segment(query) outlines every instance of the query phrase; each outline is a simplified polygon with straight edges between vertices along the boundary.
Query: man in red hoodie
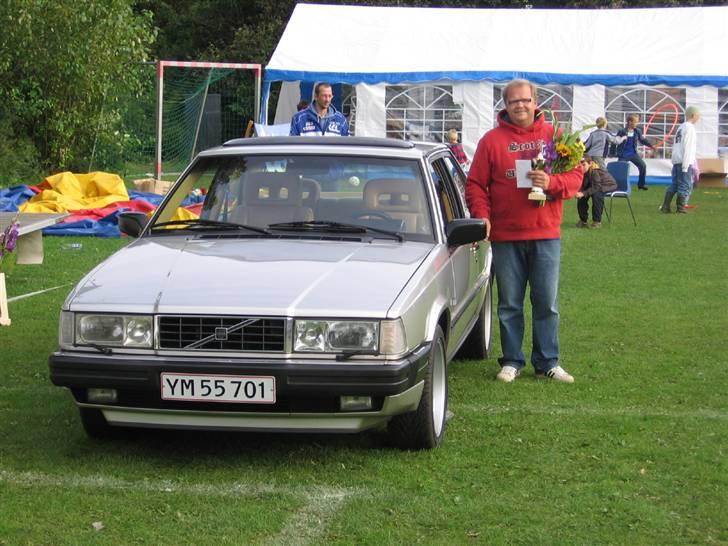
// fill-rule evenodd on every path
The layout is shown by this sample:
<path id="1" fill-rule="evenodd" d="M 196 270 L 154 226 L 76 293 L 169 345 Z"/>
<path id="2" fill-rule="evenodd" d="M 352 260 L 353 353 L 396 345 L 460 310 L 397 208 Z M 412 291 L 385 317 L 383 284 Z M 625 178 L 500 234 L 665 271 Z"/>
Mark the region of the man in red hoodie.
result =
<path id="1" fill-rule="evenodd" d="M 491 240 L 498 293 L 498 313 L 503 356 L 499 360 L 501 369 L 495 378 L 509 383 L 515 380 L 525 365 L 523 350 L 524 320 L 523 307 L 527 284 L 530 288 L 533 338 L 531 360 L 536 376 L 573 384 L 574 378 L 559 365 L 559 328 L 558 293 L 560 256 L 560 226 L 562 219 L 562 201 L 574 196 L 581 186 L 583 172 L 580 166 L 566 173 L 548 175 L 544 170 L 532 170 L 527 173 L 533 186 L 542 188 L 548 199 L 544 206 L 528 199 L 529 188 L 517 188 L 515 161 L 519 159 L 533 159 L 540 153 L 545 143 L 553 139 L 554 130 L 537 107 L 537 91 L 535 85 L 525 80 L 513 80 L 503 90 L 505 109 L 498 114 L 498 126 L 486 133 L 479 142 L 468 175 L 465 193 L 471 216 L 485 219 L 487 237 Z"/>

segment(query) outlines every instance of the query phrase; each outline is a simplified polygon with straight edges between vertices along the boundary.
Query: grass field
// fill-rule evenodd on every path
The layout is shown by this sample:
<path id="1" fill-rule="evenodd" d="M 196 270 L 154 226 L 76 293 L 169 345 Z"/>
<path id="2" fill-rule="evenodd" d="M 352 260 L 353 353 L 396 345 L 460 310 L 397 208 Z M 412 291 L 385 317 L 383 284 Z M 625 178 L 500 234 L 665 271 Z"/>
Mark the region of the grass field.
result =
<path id="1" fill-rule="evenodd" d="M 132 432 L 112 441 L 90 441 L 84 434 L 69 395 L 48 382 L 47 358 L 56 346 L 57 312 L 71 284 L 107 254 L 124 244 L 122 240 L 45 238 L 46 260 L 44 266 L 19 266 L 7 283 L 10 297 L 62 285 L 60 289 L 9 302 L 12 326 L 0 330 L 0 545 L 156 544 L 630 544 L 728 544 L 728 190 L 698 190 L 691 199 L 699 207 L 689 215 L 663 215 L 656 212 L 665 187 L 632 195 L 638 226 L 633 227 L 625 201 L 615 201 L 613 223 L 598 230 L 575 229 L 575 203 L 567 202 L 562 237 L 561 327 L 562 365 L 577 377 L 574 386 L 536 381 L 530 369 L 510 386 L 494 382 L 497 362 L 455 361 L 450 368 L 451 418 L 444 446 L 432 452 L 402 452 L 388 447 L 381 430 L 355 436 Z M 62 248 L 70 241 L 83 243 L 79 251 Z"/>

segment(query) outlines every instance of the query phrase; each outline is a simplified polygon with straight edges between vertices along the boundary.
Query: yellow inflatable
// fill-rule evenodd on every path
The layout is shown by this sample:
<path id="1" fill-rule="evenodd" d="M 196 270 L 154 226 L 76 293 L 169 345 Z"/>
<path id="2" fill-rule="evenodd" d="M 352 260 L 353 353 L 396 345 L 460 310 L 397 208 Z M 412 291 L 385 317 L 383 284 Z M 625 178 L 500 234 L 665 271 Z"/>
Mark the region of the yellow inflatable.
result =
<path id="1" fill-rule="evenodd" d="M 51 213 L 64 212 L 77 210 L 102 208 L 114 202 L 129 200 L 129 195 L 122 179 L 118 175 L 104 172 L 94 172 L 86 174 L 76 174 L 69 172 L 63 172 L 46 178 L 40 186 L 44 190 L 23 204 L 19 206 L 20 212 Z"/>

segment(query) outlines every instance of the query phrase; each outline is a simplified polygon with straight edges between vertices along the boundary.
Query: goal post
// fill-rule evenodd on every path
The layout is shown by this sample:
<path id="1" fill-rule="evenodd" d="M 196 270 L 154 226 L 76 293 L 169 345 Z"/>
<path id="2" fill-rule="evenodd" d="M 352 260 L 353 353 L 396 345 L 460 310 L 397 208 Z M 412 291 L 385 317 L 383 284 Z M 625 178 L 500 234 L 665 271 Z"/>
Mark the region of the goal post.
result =
<path id="1" fill-rule="evenodd" d="M 197 153 L 204 118 L 209 117 L 208 101 L 211 87 L 215 85 L 226 87 L 250 85 L 244 82 L 230 81 L 231 74 L 252 73 L 253 103 L 253 119 L 258 121 L 260 114 L 262 68 L 260 64 L 245 63 L 196 62 L 186 61 L 158 61 L 156 69 L 157 90 L 156 109 L 156 133 L 154 175 L 155 179 L 161 179 L 164 171 L 163 162 L 171 160 L 185 165 Z M 172 98 L 165 97 L 165 87 L 170 87 L 169 82 L 165 82 L 165 75 L 171 69 L 180 69 L 194 75 L 183 84 L 178 83 Z M 227 114 L 239 114 L 243 108 L 248 109 L 249 105 L 236 104 L 233 100 L 223 100 L 218 96 L 220 101 L 219 122 L 224 129 L 223 117 Z M 238 130 L 229 135 L 220 129 L 220 140 L 224 141 L 234 136 L 243 136 L 247 119 Z M 172 140 L 178 140 L 184 144 L 174 147 L 173 156 L 166 153 Z"/>

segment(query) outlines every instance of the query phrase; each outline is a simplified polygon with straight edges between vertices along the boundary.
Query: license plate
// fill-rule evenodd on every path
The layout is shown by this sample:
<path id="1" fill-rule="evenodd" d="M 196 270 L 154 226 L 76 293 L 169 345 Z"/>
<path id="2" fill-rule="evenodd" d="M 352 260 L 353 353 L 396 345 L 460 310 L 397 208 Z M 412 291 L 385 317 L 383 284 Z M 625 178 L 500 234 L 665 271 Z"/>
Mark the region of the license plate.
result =
<path id="1" fill-rule="evenodd" d="M 238 403 L 272 404 L 276 402 L 275 383 L 275 377 L 269 376 L 245 376 L 221 375 L 184 374 L 161 373 L 161 399 L 167 400 Z"/>

